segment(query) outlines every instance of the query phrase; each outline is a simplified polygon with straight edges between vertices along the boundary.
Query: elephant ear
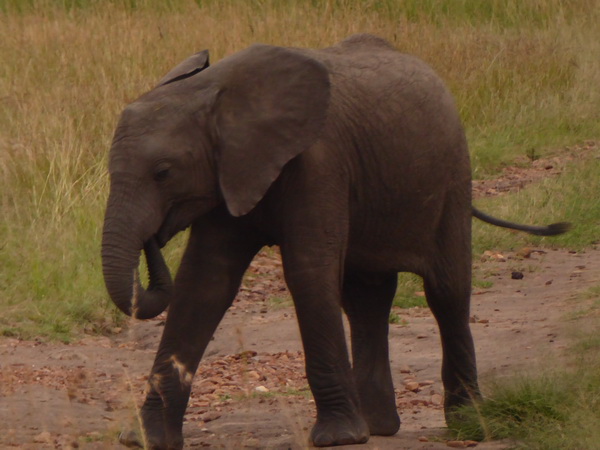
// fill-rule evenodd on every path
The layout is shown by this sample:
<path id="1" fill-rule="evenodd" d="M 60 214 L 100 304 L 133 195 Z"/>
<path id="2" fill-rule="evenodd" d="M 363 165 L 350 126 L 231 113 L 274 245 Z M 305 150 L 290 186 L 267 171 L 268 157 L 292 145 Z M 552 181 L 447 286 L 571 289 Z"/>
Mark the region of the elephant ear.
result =
<path id="1" fill-rule="evenodd" d="M 160 80 L 156 87 L 161 86 L 187 78 L 209 67 L 209 54 L 208 50 L 204 50 L 189 57 L 174 68 Z"/>
<path id="2" fill-rule="evenodd" d="M 218 137 L 218 168 L 220 187 L 230 213 L 235 216 L 241 216 L 253 209 L 279 175 L 285 164 L 315 143 L 319 137 L 326 120 L 330 94 L 329 76 L 326 67 L 316 60 L 296 50 L 258 44 L 225 59 L 211 69 L 219 81 L 220 91 L 216 104 L 216 122 Z"/>

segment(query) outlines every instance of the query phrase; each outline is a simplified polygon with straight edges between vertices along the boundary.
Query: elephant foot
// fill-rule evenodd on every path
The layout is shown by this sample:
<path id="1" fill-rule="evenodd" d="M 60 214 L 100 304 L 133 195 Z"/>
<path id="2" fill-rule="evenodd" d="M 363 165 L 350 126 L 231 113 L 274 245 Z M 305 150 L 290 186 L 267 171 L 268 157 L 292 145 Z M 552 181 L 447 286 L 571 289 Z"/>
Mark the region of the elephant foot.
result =
<path id="1" fill-rule="evenodd" d="M 156 450 L 181 450 L 183 447 L 183 440 L 178 440 L 174 443 L 168 444 L 163 440 L 152 439 L 150 436 L 146 436 L 146 442 L 145 444 L 141 434 L 136 431 L 131 430 L 129 431 L 123 431 L 119 436 L 119 442 L 123 445 L 130 448 L 142 448 Z"/>
<path id="2" fill-rule="evenodd" d="M 367 423 L 359 416 L 352 420 L 348 419 L 332 418 L 318 420 L 311 432 L 310 439 L 315 447 L 324 447 L 340 445 L 362 444 L 367 442 L 370 436 Z"/>
<path id="3" fill-rule="evenodd" d="M 123 445 L 130 448 L 144 448 L 143 440 L 138 432 L 131 430 L 123 431 L 119 436 L 119 442 Z"/>
<path id="4" fill-rule="evenodd" d="M 482 397 L 478 387 L 474 389 L 468 390 L 463 390 L 458 394 L 454 394 L 446 393 L 445 398 L 444 407 L 445 419 L 448 426 L 451 427 L 463 423 L 468 420 L 461 408 L 464 406 L 469 406 L 481 401 Z"/>
<path id="5" fill-rule="evenodd" d="M 374 411 L 372 414 L 364 415 L 370 431 L 370 435 L 389 436 L 396 434 L 400 428 L 400 418 L 396 410 L 394 410 L 386 414 L 381 411 Z"/>
<path id="6" fill-rule="evenodd" d="M 399 430 L 401 421 L 397 411 L 396 400 L 394 390 L 390 380 L 388 389 L 384 389 L 380 386 L 386 386 L 385 382 L 378 382 L 370 379 L 368 384 L 363 382 L 364 387 L 361 397 L 361 408 L 362 414 L 368 425 L 371 435 L 390 436 L 396 434 Z M 377 389 L 372 388 L 377 386 Z"/>
<path id="7" fill-rule="evenodd" d="M 170 429 L 163 423 L 163 410 L 159 409 L 155 410 L 151 410 L 142 408 L 141 413 L 141 417 L 143 425 L 143 430 L 134 426 L 133 429 L 123 431 L 119 436 L 119 442 L 123 445 L 130 448 L 141 448 L 155 450 L 181 450 L 183 447 L 183 435 L 175 429 Z"/>

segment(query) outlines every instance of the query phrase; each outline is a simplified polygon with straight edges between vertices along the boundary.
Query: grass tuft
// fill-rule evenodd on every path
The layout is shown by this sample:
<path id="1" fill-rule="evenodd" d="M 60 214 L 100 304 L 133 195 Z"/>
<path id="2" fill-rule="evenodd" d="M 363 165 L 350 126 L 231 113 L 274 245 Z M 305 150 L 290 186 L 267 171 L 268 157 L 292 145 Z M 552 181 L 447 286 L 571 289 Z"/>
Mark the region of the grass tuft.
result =
<path id="1" fill-rule="evenodd" d="M 475 406 L 465 407 L 460 410 L 461 421 L 451 424 L 450 430 L 457 439 L 489 440 L 504 439 L 517 440 L 513 448 L 534 449 L 581 449 L 596 448 L 600 438 L 600 429 L 597 425 L 600 421 L 600 333 L 592 326 L 592 331 L 580 336 L 569 352 L 571 361 L 567 370 L 560 371 L 549 369 L 537 374 L 533 373 L 522 377 L 496 380 L 487 387 L 487 394 L 484 400 Z"/>

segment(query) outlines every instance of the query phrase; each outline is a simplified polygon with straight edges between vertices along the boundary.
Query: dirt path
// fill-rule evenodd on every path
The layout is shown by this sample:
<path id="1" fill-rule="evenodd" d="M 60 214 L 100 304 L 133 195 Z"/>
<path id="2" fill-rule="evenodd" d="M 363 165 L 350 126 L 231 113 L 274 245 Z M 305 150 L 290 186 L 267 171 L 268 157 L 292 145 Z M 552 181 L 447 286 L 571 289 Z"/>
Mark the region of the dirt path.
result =
<path id="1" fill-rule="evenodd" d="M 309 429 L 314 419 L 314 408 L 303 372 L 303 359 L 296 319 L 281 278 L 281 271 L 276 254 L 263 252 L 253 264 L 249 279 L 212 341 L 196 378 L 184 429 L 187 447 L 238 448 L 305 448 Z M 135 323 L 111 337 L 87 338 L 71 345 L 25 342 L 7 338 L 0 340 L 0 446 L 24 448 L 118 448 L 116 437 L 123 424 L 135 419 L 135 407 L 141 400 L 163 322 L 159 319 Z M 486 290 L 474 290 L 472 317 L 481 377 L 534 371 L 538 363 L 554 357 L 559 362 L 575 323 L 568 314 L 583 308 L 581 293 L 600 282 L 600 251 L 594 250 L 581 253 L 548 250 L 528 252 L 527 256 L 515 254 L 485 256 L 476 269 L 494 284 Z M 402 425 L 401 431 L 394 437 L 373 437 L 362 449 L 410 449 L 445 448 L 441 399 L 440 365 L 441 355 L 437 328 L 428 309 L 396 310 L 403 320 L 402 325 L 391 325 L 390 335 L 392 364 Z M 522 280 L 511 279 L 515 267 L 527 267 Z M 503 443 L 481 443 L 479 449 L 503 448 Z"/>

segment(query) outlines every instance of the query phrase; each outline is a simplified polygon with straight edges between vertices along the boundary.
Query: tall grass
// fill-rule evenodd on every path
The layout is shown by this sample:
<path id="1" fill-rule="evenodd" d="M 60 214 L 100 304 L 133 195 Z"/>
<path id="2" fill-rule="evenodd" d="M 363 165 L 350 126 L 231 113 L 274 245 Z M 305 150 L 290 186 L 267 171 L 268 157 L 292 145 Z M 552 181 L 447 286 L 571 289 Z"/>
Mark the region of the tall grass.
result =
<path id="1" fill-rule="evenodd" d="M 571 143 L 600 136 L 599 102 L 600 69 L 599 0 L 489 0 L 320 1 L 262 0 L 166 0 L 0 0 L 0 197 L 2 212 L 0 227 L 0 333 L 21 336 L 46 335 L 68 339 L 73 330 L 109 330 L 117 321 L 103 288 L 99 258 L 99 233 L 107 192 L 106 157 L 117 116 L 124 105 L 148 89 L 177 62 L 200 49 L 209 48 L 213 62 L 256 41 L 281 45 L 325 47 L 355 32 L 372 32 L 387 38 L 399 48 L 428 60 L 448 83 L 455 95 L 470 138 L 476 176 L 492 175 L 498 166 L 534 148 L 538 154 Z M 169 259 L 176 262 L 180 245 L 170 245 Z M 548 209 L 558 208 L 551 198 Z"/>

